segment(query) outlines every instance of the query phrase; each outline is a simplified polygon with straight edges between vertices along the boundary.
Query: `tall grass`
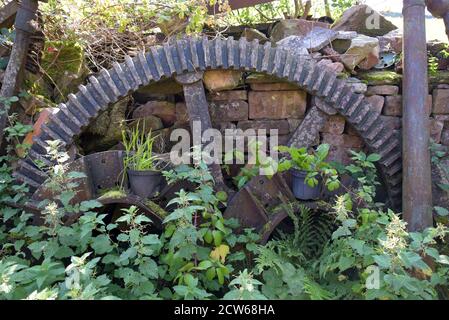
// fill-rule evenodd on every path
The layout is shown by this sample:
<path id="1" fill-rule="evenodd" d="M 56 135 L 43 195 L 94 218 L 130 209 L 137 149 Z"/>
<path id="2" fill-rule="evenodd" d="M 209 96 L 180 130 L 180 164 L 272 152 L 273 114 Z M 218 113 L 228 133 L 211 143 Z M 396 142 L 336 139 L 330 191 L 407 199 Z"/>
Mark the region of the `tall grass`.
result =
<path id="1" fill-rule="evenodd" d="M 138 121 L 136 126 L 130 130 L 122 130 L 122 141 L 125 148 L 124 167 L 129 169 L 138 171 L 153 170 L 157 170 L 156 166 L 158 157 L 153 154 L 153 145 L 157 136 L 152 137 L 151 129 L 147 135 L 145 128 L 145 121 L 143 121 L 143 125 L 141 130 L 140 122 Z"/>

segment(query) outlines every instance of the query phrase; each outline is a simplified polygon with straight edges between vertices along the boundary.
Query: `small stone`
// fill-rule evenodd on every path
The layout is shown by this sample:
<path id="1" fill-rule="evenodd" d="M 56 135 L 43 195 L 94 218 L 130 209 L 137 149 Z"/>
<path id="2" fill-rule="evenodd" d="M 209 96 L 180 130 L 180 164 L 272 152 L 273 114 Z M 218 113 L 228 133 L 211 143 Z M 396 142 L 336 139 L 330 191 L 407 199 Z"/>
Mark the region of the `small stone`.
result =
<path id="1" fill-rule="evenodd" d="M 377 65 L 378 65 L 380 60 L 379 56 L 379 52 L 378 50 L 374 50 L 368 54 L 368 57 L 359 64 L 358 67 L 363 70 L 369 70 L 373 68 Z"/>
<path id="2" fill-rule="evenodd" d="M 292 53 L 300 56 L 309 57 L 309 52 L 303 41 L 303 38 L 299 36 L 290 36 L 283 39 L 276 43 L 276 45 L 278 48 L 286 50 Z"/>
<path id="3" fill-rule="evenodd" d="M 372 67 L 378 63 L 379 55 L 379 41 L 377 38 L 369 37 L 364 35 L 360 35 L 351 41 L 351 45 L 347 51 L 341 57 L 342 62 L 349 70 L 353 70 L 363 62 L 365 61 L 365 67 L 369 66 L 369 64 L 373 64 Z"/>
<path id="4" fill-rule="evenodd" d="M 311 21 L 303 19 L 287 19 L 277 22 L 270 33 L 271 41 L 275 43 L 289 36 L 295 35 L 296 36 L 306 36 L 313 28 L 317 27 L 326 28 L 330 28 L 330 24 L 315 21 Z"/>
<path id="5" fill-rule="evenodd" d="M 386 85 L 383 85 L 379 86 L 369 86 L 367 91 L 366 94 L 369 95 L 398 95 L 399 93 L 399 88 L 398 86 Z"/>
<path id="6" fill-rule="evenodd" d="M 172 126 L 176 120 L 176 109 L 175 104 L 170 102 L 164 101 L 150 101 L 143 105 L 136 108 L 133 113 L 132 116 L 133 119 L 145 118 L 149 116 L 155 116 L 161 119 L 163 123 L 166 127 Z"/>
<path id="7" fill-rule="evenodd" d="M 433 92 L 433 113 L 436 114 L 449 114 L 449 89 L 435 89 Z"/>
<path id="8" fill-rule="evenodd" d="M 430 122 L 430 134 L 435 143 L 440 143 L 441 141 L 442 133 L 444 126 L 444 122 L 433 119 L 431 119 Z"/>
<path id="9" fill-rule="evenodd" d="M 307 104 L 307 96 L 306 92 L 297 90 L 299 91 L 273 91 L 259 92 L 253 91 L 249 92 L 249 115 L 250 119 L 286 119 L 291 117 L 296 118 L 300 118 L 304 116 Z"/>
<path id="10" fill-rule="evenodd" d="M 213 101 L 227 101 L 242 100 L 246 100 L 248 99 L 246 90 L 234 90 L 230 91 L 226 91 L 214 92 L 209 93 L 208 98 L 208 100 Z"/>
<path id="11" fill-rule="evenodd" d="M 237 87 L 240 83 L 242 78 L 242 74 L 240 71 L 230 70 L 209 70 L 204 73 L 203 81 L 207 89 L 214 92 L 218 91 L 231 90 Z"/>
<path id="12" fill-rule="evenodd" d="M 244 131 L 249 129 L 253 129 L 257 131 L 263 129 L 261 130 L 265 130 L 268 135 L 272 129 L 278 130 L 277 135 L 285 135 L 290 132 L 289 127 L 289 122 L 286 120 L 253 120 L 251 121 L 241 121 L 237 123 L 237 128 Z"/>
<path id="13" fill-rule="evenodd" d="M 288 91 L 300 89 L 295 85 L 291 83 L 281 82 L 277 82 L 279 83 L 256 83 L 250 84 L 251 89 L 254 91 Z"/>
<path id="14" fill-rule="evenodd" d="M 376 113 L 380 115 L 382 112 L 384 105 L 385 101 L 385 97 L 377 95 L 373 95 L 373 96 L 366 97 L 366 101 L 370 103 L 375 111 L 376 111 Z"/>
<path id="15" fill-rule="evenodd" d="M 332 117 L 331 115 L 325 125 L 321 131 L 321 132 L 325 133 L 336 134 L 334 135 L 339 135 L 343 133 L 345 128 L 345 119 L 343 116 L 337 115 L 333 115 Z"/>
<path id="16" fill-rule="evenodd" d="M 332 29 L 337 30 L 352 31 L 356 31 L 357 33 L 369 36 L 382 36 L 391 31 L 398 29 L 396 26 L 379 13 L 367 5 L 357 5 L 351 7 L 343 13 L 342 17 L 332 26 Z"/>
<path id="17" fill-rule="evenodd" d="M 245 28 L 241 35 L 241 37 L 243 37 L 245 38 L 250 42 L 256 39 L 260 41 L 258 42 L 261 44 L 263 44 L 269 40 L 266 35 L 259 31 L 259 30 L 252 28 Z"/>

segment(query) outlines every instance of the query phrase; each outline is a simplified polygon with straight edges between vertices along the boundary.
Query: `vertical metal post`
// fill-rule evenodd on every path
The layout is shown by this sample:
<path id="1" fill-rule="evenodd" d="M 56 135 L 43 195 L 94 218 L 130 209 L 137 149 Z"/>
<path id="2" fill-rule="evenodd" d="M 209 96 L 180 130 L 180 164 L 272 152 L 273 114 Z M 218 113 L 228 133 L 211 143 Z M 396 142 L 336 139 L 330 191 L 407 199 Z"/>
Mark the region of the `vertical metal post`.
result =
<path id="1" fill-rule="evenodd" d="M 403 215 L 410 231 L 419 231 L 433 224 L 432 216 L 431 170 L 429 144 L 430 135 L 429 122 L 429 116 L 427 106 L 428 87 L 427 54 L 425 26 L 425 0 L 403 0 L 404 29 L 404 63 L 403 86 Z"/>

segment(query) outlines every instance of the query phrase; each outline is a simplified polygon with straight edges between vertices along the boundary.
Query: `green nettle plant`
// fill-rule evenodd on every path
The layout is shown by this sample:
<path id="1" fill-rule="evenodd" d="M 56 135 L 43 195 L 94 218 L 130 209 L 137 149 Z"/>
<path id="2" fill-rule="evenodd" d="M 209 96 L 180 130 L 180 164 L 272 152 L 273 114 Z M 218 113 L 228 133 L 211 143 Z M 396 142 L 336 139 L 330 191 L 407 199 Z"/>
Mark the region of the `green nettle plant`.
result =
<path id="1" fill-rule="evenodd" d="M 310 187 L 315 187 L 319 182 L 318 177 L 321 176 L 324 180 L 324 182 L 329 191 L 333 191 L 339 188 L 340 186 L 337 170 L 324 160 L 328 157 L 330 146 L 327 144 L 322 144 L 315 150 L 309 153 L 307 148 L 298 148 L 283 146 L 278 147 L 279 151 L 288 154 L 288 157 L 281 160 L 278 168 L 280 172 L 286 171 L 291 169 L 295 169 L 299 171 L 303 171 L 307 173 L 305 180 Z"/>
<path id="2" fill-rule="evenodd" d="M 197 299 L 216 298 L 223 289 L 231 274 L 237 265 L 251 264 L 250 255 L 255 249 L 255 243 L 258 239 L 258 235 L 254 234 L 249 230 L 245 230 L 244 234 L 236 235 L 231 230 L 239 226 L 235 219 L 225 220 L 219 208 L 225 204 L 228 196 L 223 192 L 215 192 L 213 188 L 214 182 L 213 178 L 204 162 L 197 160 L 193 168 L 182 165 L 173 170 L 164 173 L 169 183 L 182 179 L 186 179 L 197 186 L 195 190 L 190 192 L 182 190 L 178 193 L 178 197 L 170 201 L 169 205 L 176 205 L 176 209 L 165 218 L 164 222 L 166 226 L 163 238 L 168 242 L 161 259 L 166 266 L 165 280 L 175 282 L 173 298 Z M 198 150 L 193 150 L 194 159 L 200 157 Z M 235 248 L 240 248 L 234 252 Z"/>
<path id="3" fill-rule="evenodd" d="M 322 251 L 317 250 L 315 255 L 310 255 L 309 247 L 296 240 L 313 226 L 304 214 L 304 208 L 300 215 L 302 222 L 294 221 L 295 233 L 271 241 L 265 246 L 260 246 L 258 250 L 256 272 L 263 275 L 262 293 L 269 298 L 294 299 L 437 299 L 440 292 L 439 288 L 447 287 L 449 277 L 449 258 L 438 250 L 439 245 L 444 242 L 449 232 L 448 228 L 440 224 L 433 228 L 429 228 L 421 232 L 407 232 L 405 222 L 392 212 L 380 210 L 378 205 L 373 203 L 376 182 L 374 162 L 378 160 L 378 155 L 366 155 L 362 153 L 353 153 L 354 163 L 349 168 L 355 179 L 361 180 L 357 192 L 344 194 L 337 197 L 329 215 L 320 214 L 321 219 L 331 220 L 333 224 L 326 224 L 329 237 L 321 239 Z M 356 202 L 360 199 L 358 195 L 362 196 L 365 206 L 353 210 L 352 196 Z M 366 173 L 369 177 L 363 180 L 362 172 Z M 318 234 L 327 234 L 324 230 Z M 318 224 L 324 226 L 322 221 Z"/>

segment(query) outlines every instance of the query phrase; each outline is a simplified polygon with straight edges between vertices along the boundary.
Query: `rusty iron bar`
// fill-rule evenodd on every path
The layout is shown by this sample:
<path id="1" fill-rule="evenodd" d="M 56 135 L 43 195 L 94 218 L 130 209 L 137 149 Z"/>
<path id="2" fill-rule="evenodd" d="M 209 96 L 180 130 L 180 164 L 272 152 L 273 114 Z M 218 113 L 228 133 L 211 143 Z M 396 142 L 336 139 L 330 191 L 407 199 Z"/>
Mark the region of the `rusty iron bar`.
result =
<path id="1" fill-rule="evenodd" d="M 204 145 L 202 139 L 204 131 L 212 129 L 212 125 L 209 110 L 208 103 L 206 99 L 205 91 L 202 79 L 203 79 L 203 72 L 192 72 L 186 74 L 175 76 L 176 81 L 182 85 L 187 109 L 190 121 L 190 125 L 192 132 L 194 146 L 197 144 L 195 140 L 199 140 L 199 143 Z M 220 164 L 212 164 L 208 166 L 215 181 L 215 185 L 218 190 L 226 191 L 228 194 L 233 192 L 225 185 L 223 176 Z M 194 123 L 202 123 L 200 128 Z"/>
<path id="2" fill-rule="evenodd" d="M 403 215 L 410 231 L 419 231 L 431 226 L 433 222 L 432 213 L 431 168 L 429 146 L 430 135 L 429 120 L 426 105 L 426 99 L 428 95 L 428 74 L 425 26 L 425 0 L 404 0 L 403 5 L 404 27 L 404 61 L 403 84 Z"/>
<path id="3" fill-rule="evenodd" d="M 429 12 L 431 12 L 433 16 L 443 19 L 446 27 L 446 33 L 449 39 L 449 0 L 426 0 L 426 4 L 428 8 Z"/>
<path id="4" fill-rule="evenodd" d="M 15 39 L 6 71 L 4 77 L 2 87 L 0 92 L 0 96 L 6 98 L 10 97 L 14 95 L 19 84 L 19 77 L 27 56 L 31 35 L 36 31 L 32 24 L 37 18 L 38 1 L 34 0 L 22 0 L 19 5 L 14 24 L 16 32 Z M 0 147 L 2 143 L 4 135 L 4 130 L 7 124 L 8 114 L 7 107 L 2 103 L 0 103 Z"/>

